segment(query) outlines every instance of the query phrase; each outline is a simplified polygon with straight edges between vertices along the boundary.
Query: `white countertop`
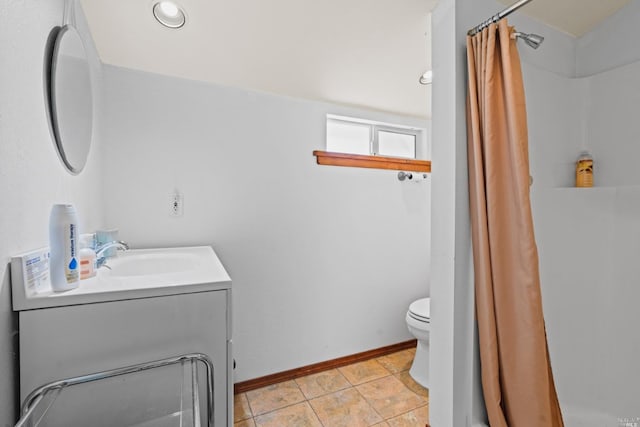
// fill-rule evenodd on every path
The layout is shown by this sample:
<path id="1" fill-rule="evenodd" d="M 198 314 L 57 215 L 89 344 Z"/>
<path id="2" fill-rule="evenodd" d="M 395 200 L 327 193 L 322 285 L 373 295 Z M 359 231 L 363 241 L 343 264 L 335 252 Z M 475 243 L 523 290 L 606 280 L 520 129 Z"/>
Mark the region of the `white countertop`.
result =
<path id="1" fill-rule="evenodd" d="M 52 307 L 105 302 L 228 289 L 231 287 L 231 279 L 213 249 L 208 246 L 194 247 L 150 249 L 136 249 L 118 253 L 117 257 L 107 261 L 107 265 L 99 268 L 96 277 L 81 280 L 78 288 L 62 292 L 45 291 L 37 293 L 26 291 L 22 280 L 12 280 L 13 300 L 13 310 L 18 311 Z"/>

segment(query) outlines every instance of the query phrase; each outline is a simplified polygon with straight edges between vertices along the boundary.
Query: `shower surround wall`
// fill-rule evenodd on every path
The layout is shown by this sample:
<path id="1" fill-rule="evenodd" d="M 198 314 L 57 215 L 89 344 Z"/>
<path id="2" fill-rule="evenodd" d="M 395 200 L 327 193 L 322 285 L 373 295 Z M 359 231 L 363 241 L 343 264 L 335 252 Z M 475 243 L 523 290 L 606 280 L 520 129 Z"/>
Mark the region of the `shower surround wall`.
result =
<path id="1" fill-rule="evenodd" d="M 51 29 L 62 24 L 64 0 L 0 1 L 0 108 L 0 194 L 3 210 L 0 220 L 0 328 L 0 426 L 14 426 L 19 397 L 16 392 L 18 377 L 16 354 L 17 350 L 17 316 L 12 312 L 9 261 L 11 255 L 48 245 L 48 222 L 50 209 L 53 203 L 70 202 L 75 203 L 83 228 L 90 230 L 102 226 L 102 199 L 98 190 L 101 185 L 100 144 L 98 135 L 94 134 L 92 149 L 85 170 L 77 177 L 66 172 L 56 153 L 46 115 L 43 80 L 45 46 Z M 99 63 L 93 46 L 89 44 L 86 48 L 94 70 L 98 72 Z M 76 21 L 80 32 L 86 41 L 90 38 L 82 16 L 78 15 Z M 95 124 L 100 125 L 97 117 Z"/>
<path id="2" fill-rule="evenodd" d="M 529 122 L 531 163 L 533 178 L 532 199 L 540 261 L 544 306 L 550 350 L 557 387 L 567 426 L 618 426 L 618 418 L 640 417 L 640 395 L 636 392 L 640 379 L 640 367 L 637 363 L 640 345 L 635 328 L 640 322 L 640 288 L 637 284 L 640 268 L 637 259 L 640 249 L 640 175 L 636 172 L 640 155 L 640 122 L 637 118 L 640 92 L 640 48 L 629 40 L 629 31 L 640 19 L 640 3 L 632 2 L 595 29 L 574 42 L 575 72 L 568 75 L 546 70 L 523 59 L 523 65 Z M 574 189 L 574 163 L 580 151 L 585 148 L 591 150 L 595 160 L 595 189 Z"/>
<path id="3" fill-rule="evenodd" d="M 430 211 L 430 179 L 420 183 L 399 182 L 394 171 L 318 166 L 311 151 L 325 148 L 325 113 L 363 117 L 380 121 L 428 126 L 428 121 L 361 111 L 324 103 L 267 94 L 106 66 L 105 198 L 109 201 L 105 211 L 107 224 L 120 229 L 120 236 L 136 247 L 212 244 L 233 279 L 233 312 L 234 356 L 237 362 L 236 377 L 237 382 L 411 339 L 404 318 L 410 302 L 429 293 Z M 170 217 L 170 196 L 176 189 L 184 195 L 184 217 Z"/>
<path id="4" fill-rule="evenodd" d="M 637 119 L 639 84 L 634 75 L 640 55 L 640 46 L 633 36 L 640 18 L 640 2 L 631 2 L 588 34 L 577 39 L 516 12 L 507 18 L 520 31 L 544 35 L 545 43 L 536 51 L 520 43 L 528 112 L 530 161 L 533 178 L 532 205 L 540 259 L 541 282 L 550 353 L 556 384 L 567 427 L 618 426 L 617 417 L 639 417 L 640 403 L 634 388 L 640 383 L 637 360 L 639 340 L 630 329 L 639 323 L 637 306 L 639 299 L 640 210 L 638 204 L 640 183 L 632 160 L 640 158 L 639 132 Z M 469 245 L 467 212 L 465 95 L 466 89 L 465 31 L 506 7 L 494 0 L 440 0 L 432 18 L 434 74 L 442 76 L 434 84 L 432 217 L 439 222 L 432 232 L 432 349 L 432 367 L 438 367 L 432 378 L 430 417 L 432 425 L 473 426 L 487 425 L 480 404 L 479 377 L 472 362 L 463 358 L 474 347 L 472 289 L 466 282 L 469 268 L 457 261 Z M 582 148 L 588 148 L 594 153 L 596 185 L 601 188 L 573 189 L 574 161 Z"/>

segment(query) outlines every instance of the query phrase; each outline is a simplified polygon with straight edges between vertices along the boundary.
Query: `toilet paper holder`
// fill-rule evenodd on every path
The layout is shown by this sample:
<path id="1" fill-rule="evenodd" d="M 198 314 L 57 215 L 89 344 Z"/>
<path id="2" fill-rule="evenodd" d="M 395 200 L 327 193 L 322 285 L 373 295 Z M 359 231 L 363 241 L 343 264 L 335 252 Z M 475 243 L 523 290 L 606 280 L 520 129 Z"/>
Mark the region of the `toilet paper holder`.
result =
<path id="1" fill-rule="evenodd" d="M 407 172 L 402 171 L 398 172 L 397 177 L 399 181 L 406 181 L 404 180 L 415 182 L 426 180 L 428 176 L 428 174 L 423 172 Z"/>

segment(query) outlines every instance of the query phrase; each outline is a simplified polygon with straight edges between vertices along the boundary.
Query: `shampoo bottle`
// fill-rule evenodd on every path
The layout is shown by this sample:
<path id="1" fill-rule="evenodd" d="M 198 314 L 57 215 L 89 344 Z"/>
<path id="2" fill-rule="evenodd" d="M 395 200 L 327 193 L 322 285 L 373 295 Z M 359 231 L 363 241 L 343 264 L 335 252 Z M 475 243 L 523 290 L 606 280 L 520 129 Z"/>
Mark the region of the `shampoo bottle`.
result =
<path id="1" fill-rule="evenodd" d="M 578 158 L 576 164 L 576 187 L 593 187 L 594 182 L 593 165 L 593 158 L 588 151 L 583 151 Z"/>
<path id="2" fill-rule="evenodd" d="M 53 291 L 57 292 L 69 290 L 78 287 L 79 283 L 79 263 L 77 251 L 78 229 L 78 221 L 76 211 L 72 204 L 57 204 L 52 207 L 49 226 L 50 250 L 50 278 Z"/>

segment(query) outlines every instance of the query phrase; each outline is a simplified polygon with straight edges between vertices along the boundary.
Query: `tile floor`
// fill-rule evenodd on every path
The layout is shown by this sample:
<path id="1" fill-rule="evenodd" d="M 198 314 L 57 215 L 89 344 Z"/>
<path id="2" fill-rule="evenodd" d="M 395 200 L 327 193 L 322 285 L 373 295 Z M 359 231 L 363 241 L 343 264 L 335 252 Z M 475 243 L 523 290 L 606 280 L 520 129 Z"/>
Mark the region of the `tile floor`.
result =
<path id="1" fill-rule="evenodd" d="M 408 371 L 413 360 L 415 349 L 409 349 L 381 357 L 262 388 L 236 395 L 234 405 L 235 422 L 234 427 L 358 427 L 362 426 L 389 427 L 424 427 L 428 420 L 428 390 L 422 387 L 411 378 Z"/>

